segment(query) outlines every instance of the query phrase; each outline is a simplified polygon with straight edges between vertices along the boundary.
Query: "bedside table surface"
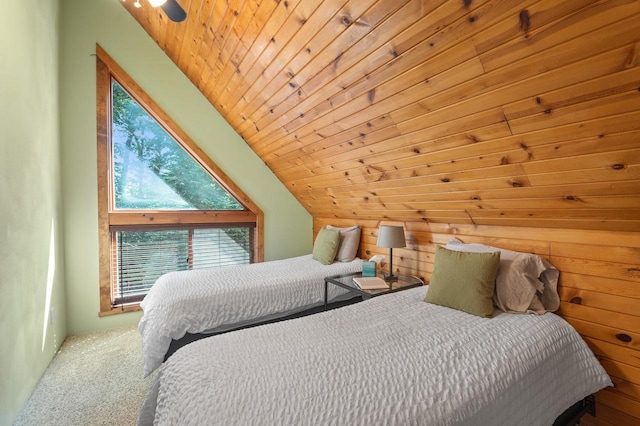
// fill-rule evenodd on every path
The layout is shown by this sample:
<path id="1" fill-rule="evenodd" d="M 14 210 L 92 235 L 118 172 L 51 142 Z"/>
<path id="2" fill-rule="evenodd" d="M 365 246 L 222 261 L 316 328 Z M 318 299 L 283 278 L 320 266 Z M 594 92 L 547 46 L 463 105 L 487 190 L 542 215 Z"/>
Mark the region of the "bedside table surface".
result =
<path id="1" fill-rule="evenodd" d="M 382 295 L 415 287 L 422 286 L 423 282 L 417 277 L 401 275 L 397 275 L 398 280 L 395 282 L 389 283 L 389 289 L 361 289 L 353 280 L 353 278 L 362 277 L 361 271 L 356 273 L 346 274 L 325 277 L 325 283 L 330 283 L 360 294 L 366 297 L 373 297 Z M 386 275 L 377 270 L 376 276 L 385 280 Z"/>

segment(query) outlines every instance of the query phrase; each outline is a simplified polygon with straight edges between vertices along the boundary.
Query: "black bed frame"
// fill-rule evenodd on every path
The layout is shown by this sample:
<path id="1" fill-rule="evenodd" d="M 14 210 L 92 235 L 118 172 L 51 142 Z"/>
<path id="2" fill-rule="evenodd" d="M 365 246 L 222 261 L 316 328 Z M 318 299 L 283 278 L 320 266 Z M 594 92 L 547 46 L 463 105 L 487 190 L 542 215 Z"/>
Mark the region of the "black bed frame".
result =
<path id="1" fill-rule="evenodd" d="M 595 417 L 596 416 L 595 395 L 589 395 L 582 400 L 577 402 L 560 415 L 553 424 L 553 426 L 572 426 L 578 424 L 579 420 L 587 413 Z"/>
<path id="2" fill-rule="evenodd" d="M 312 315 L 324 311 L 325 309 L 324 305 L 320 305 L 303 311 L 281 317 L 242 326 L 219 332 L 207 333 L 186 333 L 185 336 L 177 340 L 172 340 L 163 361 L 165 361 L 180 348 L 190 343 L 204 338 L 239 330 L 287 320 Z M 346 300 L 334 302 L 328 304 L 326 310 L 335 309 L 358 302 L 363 299 L 359 296 Z"/>

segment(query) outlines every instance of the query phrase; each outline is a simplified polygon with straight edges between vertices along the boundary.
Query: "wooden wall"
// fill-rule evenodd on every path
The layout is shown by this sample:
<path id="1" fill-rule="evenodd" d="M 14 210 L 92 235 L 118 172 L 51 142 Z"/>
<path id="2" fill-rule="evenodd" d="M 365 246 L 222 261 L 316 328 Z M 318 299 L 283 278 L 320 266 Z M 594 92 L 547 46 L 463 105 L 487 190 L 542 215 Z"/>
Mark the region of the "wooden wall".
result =
<path id="1" fill-rule="evenodd" d="M 403 225 L 406 231 L 407 249 L 394 249 L 393 265 L 396 272 L 419 276 L 428 283 L 433 267 L 435 245 L 444 245 L 453 236 L 467 243 L 477 242 L 520 251 L 535 253 L 545 258 L 561 271 L 559 289 L 561 307 L 557 313 L 563 317 L 580 333 L 599 359 L 611 377 L 615 387 L 597 393 L 597 418 L 586 418 L 583 423 L 593 425 L 640 425 L 640 233 L 490 226 L 435 224 L 416 222 L 383 222 L 328 218 L 315 218 L 314 223 L 314 234 L 325 225 L 345 226 L 359 223 L 363 228 L 359 257 L 368 258 L 376 254 L 390 255 L 388 250 L 376 247 L 377 229 L 380 224 Z"/>
<path id="2" fill-rule="evenodd" d="M 362 223 L 366 229 L 362 245 L 364 257 L 377 252 L 374 235 L 381 220 L 404 223 L 413 242 L 410 248 L 399 251 L 395 266 L 429 279 L 434 244 L 443 244 L 452 233 L 467 241 L 479 241 L 546 255 L 562 272 L 562 314 L 584 335 L 616 382 L 617 388 L 600 393 L 598 424 L 636 424 L 640 423 L 639 323 L 638 319 L 640 238 L 640 0 L 177 0 L 189 13 L 185 23 L 169 22 L 163 12 L 143 2 L 139 10 L 128 0 L 122 4 L 302 204 L 315 219 L 315 228 L 327 223 Z"/>
<path id="3" fill-rule="evenodd" d="M 640 0 L 280 0 L 179 0 L 189 13 L 186 23 L 169 23 L 162 12 L 144 5 L 138 10 L 129 1 L 123 4 L 313 216 L 477 224 L 640 231 Z"/>

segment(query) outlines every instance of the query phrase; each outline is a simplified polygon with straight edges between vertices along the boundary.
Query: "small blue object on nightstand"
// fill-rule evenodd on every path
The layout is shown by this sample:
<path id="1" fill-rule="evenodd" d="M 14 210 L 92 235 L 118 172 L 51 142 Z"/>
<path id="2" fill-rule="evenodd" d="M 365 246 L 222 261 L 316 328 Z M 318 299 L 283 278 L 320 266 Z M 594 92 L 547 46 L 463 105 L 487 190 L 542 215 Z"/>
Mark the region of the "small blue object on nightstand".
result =
<path id="1" fill-rule="evenodd" d="M 362 276 L 365 277 L 372 277 L 376 276 L 376 263 L 372 261 L 363 261 L 362 266 Z"/>

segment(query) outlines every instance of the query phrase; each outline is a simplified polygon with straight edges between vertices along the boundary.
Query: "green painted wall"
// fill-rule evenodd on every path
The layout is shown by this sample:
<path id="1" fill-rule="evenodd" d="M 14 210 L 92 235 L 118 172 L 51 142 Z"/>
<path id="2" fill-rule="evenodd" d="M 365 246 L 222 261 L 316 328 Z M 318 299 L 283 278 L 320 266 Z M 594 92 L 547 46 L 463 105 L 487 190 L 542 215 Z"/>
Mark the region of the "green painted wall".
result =
<path id="1" fill-rule="evenodd" d="M 2 2 L 4 18 L 0 31 L 0 342 L 0 425 L 11 424 L 28 397 L 66 335 L 64 276 L 61 235 L 62 228 L 59 149 L 59 78 L 58 69 L 59 7 L 56 1 L 23 0 Z M 48 315 L 52 307 L 55 311 L 53 325 Z"/>
<path id="2" fill-rule="evenodd" d="M 309 253 L 312 246 L 312 218 L 280 182 L 146 33 L 117 0 L 62 0 L 61 51 L 61 102 L 62 180 L 65 220 L 64 244 L 66 257 L 67 312 L 69 335 L 137 323 L 141 313 L 122 314 L 99 318 L 97 215 L 96 122 L 95 105 L 95 43 L 99 44 L 263 211 L 265 218 L 265 261 Z"/>

